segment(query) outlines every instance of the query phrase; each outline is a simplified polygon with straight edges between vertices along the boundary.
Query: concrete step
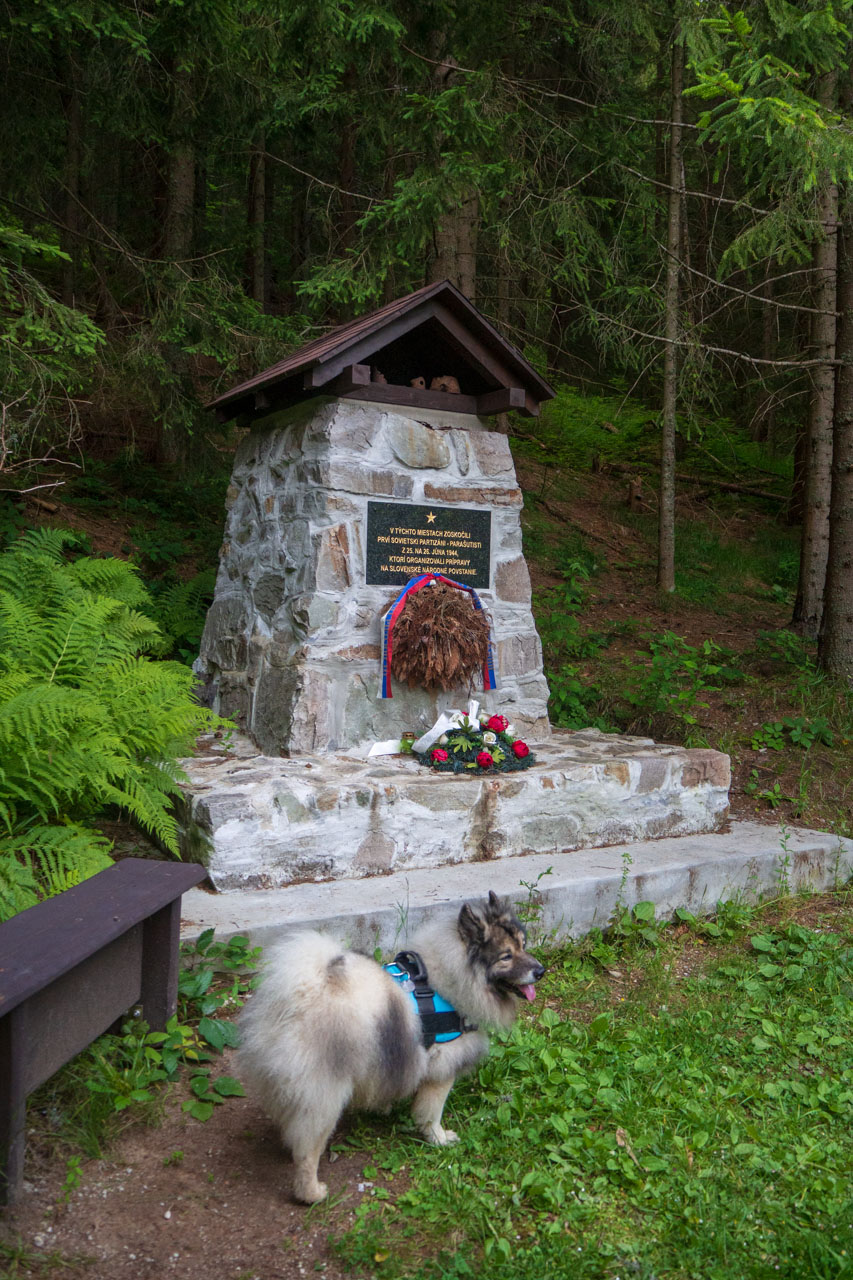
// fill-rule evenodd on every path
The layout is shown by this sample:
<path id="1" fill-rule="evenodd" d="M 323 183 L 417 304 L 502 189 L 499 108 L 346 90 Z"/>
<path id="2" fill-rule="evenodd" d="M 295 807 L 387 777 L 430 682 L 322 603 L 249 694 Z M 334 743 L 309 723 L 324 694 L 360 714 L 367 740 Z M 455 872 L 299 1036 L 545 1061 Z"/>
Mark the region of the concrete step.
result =
<path id="1" fill-rule="evenodd" d="M 351 946 L 371 953 L 377 946 L 391 955 L 409 932 L 438 911 L 457 910 L 466 899 L 482 897 L 490 890 L 524 904 L 529 898 L 538 903 L 537 934 L 576 937 L 606 924 L 619 901 L 630 907 L 645 899 L 655 902 L 658 917 L 669 917 L 681 906 L 698 915 L 712 913 L 718 901 L 741 897 L 751 900 L 781 892 L 819 891 L 845 884 L 853 872 L 853 841 L 826 833 L 747 822 L 732 822 L 725 832 L 649 840 L 562 853 L 535 854 L 405 871 L 359 879 L 293 884 L 284 888 L 214 893 L 192 888 L 183 898 L 182 938 L 190 940 L 211 926 L 223 940 L 237 933 L 247 933 L 255 944 L 265 945 L 288 928 L 309 927 L 336 935 Z"/>

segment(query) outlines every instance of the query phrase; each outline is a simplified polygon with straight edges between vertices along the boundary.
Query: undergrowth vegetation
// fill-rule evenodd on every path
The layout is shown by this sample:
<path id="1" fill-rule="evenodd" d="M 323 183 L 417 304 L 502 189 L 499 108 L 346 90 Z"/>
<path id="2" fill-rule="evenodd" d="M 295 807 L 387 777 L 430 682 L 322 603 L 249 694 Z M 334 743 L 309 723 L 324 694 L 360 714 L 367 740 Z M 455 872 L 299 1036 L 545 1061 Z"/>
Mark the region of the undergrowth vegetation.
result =
<path id="1" fill-rule="evenodd" d="M 558 388 L 556 398 L 549 403 L 536 429 L 535 440 L 562 466 L 578 472 L 588 472 L 599 464 L 629 462 L 640 471 L 658 466 L 660 446 L 660 426 L 657 412 L 629 395 L 591 394 L 564 384 Z M 771 490 L 773 481 L 790 482 L 793 466 L 789 452 L 772 453 L 727 419 L 702 416 L 679 418 L 679 452 L 683 455 L 688 445 L 692 446 L 689 471 L 694 476 L 710 471 L 715 476 L 762 476 Z"/>
<path id="2" fill-rule="evenodd" d="M 384 1184 L 356 1209 L 356 1223 L 336 1242 L 339 1255 L 361 1275 L 429 1280 L 487 1273 L 498 1280 L 529 1276 L 598 1280 L 637 1276 L 644 1280 L 756 1280 L 853 1275 L 853 1063 L 848 1046 L 853 1004 L 853 903 L 846 892 L 823 901 L 824 915 L 793 898 L 761 910 L 738 902 L 721 905 L 715 919 L 700 922 L 687 912 L 670 928 L 655 922 L 652 903 L 620 911 L 609 932 L 541 954 L 549 974 L 541 986 L 545 1004 L 496 1045 L 474 1081 L 457 1084 L 449 1103 L 462 1142 L 450 1151 L 425 1147 L 410 1136 L 410 1120 L 401 1110 L 385 1141 L 376 1141 L 376 1121 L 356 1127 L 345 1145 L 371 1151 L 364 1175 Z"/>
<path id="3" fill-rule="evenodd" d="M 793 603 L 798 563 L 797 530 L 784 524 L 782 504 L 772 499 L 790 466 L 726 420 L 681 423 L 682 467 L 698 484 L 680 491 L 676 537 L 676 592 L 663 598 L 653 589 L 656 537 L 655 423 L 637 402 L 615 396 L 584 396 L 565 388 L 532 429 L 526 424 L 514 447 L 525 474 L 524 550 L 540 571 L 533 604 L 551 693 L 549 713 L 556 727 L 647 735 L 692 747 L 713 747 L 732 755 L 735 811 L 773 812 L 794 821 L 851 835 L 853 694 L 842 682 L 827 679 L 817 666 L 815 646 L 785 628 Z M 730 471 L 771 498 L 744 497 L 718 488 Z M 631 498 L 636 482 L 640 476 L 640 499 Z M 591 468 L 607 477 L 584 475 Z"/>
<path id="4" fill-rule="evenodd" d="M 122 811 L 172 853 L 177 854 L 177 829 L 171 806 L 181 776 L 176 759 L 192 750 L 196 736 L 212 719 L 193 697 L 193 674 L 180 663 L 155 660 L 165 647 L 157 624 L 144 612 L 151 600 L 131 565 L 115 558 L 73 557 L 78 539 L 62 531 L 46 530 L 22 534 L 0 557 L 0 920 L 110 865 L 109 843 L 92 822 L 108 806 Z"/>
<path id="5" fill-rule="evenodd" d="M 237 1032 L 232 1018 L 254 985 L 260 950 L 249 946 L 247 937 L 235 935 L 226 942 L 217 942 L 212 929 L 203 932 L 196 942 L 182 946 L 178 988 L 178 1009 L 163 1031 L 153 1032 L 141 1018 L 129 1016 L 118 1034 L 103 1035 L 32 1095 L 28 1103 L 30 1131 L 41 1146 L 59 1151 L 73 1161 L 75 1151 L 90 1157 L 100 1157 L 128 1121 L 157 1121 L 168 1097 L 166 1086 L 184 1077 L 189 1087 L 189 1096 L 182 1105 L 184 1112 L 205 1123 L 229 1097 L 243 1096 L 243 1088 L 233 1076 L 214 1074 L 214 1064 L 225 1048 L 237 1045 Z"/>

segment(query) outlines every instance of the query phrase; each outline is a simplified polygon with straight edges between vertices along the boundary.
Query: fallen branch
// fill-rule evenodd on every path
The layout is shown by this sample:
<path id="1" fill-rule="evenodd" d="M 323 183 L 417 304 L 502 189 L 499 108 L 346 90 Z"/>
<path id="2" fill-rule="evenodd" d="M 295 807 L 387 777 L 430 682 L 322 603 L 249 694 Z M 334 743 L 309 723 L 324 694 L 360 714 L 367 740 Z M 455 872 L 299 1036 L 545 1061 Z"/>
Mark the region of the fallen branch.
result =
<path id="1" fill-rule="evenodd" d="M 557 520 L 576 529 L 586 538 L 598 541 L 617 554 L 622 554 L 623 549 L 577 522 L 568 517 L 562 512 L 558 511 L 543 499 L 538 498 L 537 503 L 550 515 Z"/>
<path id="2" fill-rule="evenodd" d="M 788 502 L 788 495 L 776 493 L 753 487 L 715 479 L 708 477 L 698 477 L 676 472 L 676 480 L 681 483 L 702 486 L 727 492 L 732 492 L 755 497 L 783 502 Z M 638 467 L 619 463 L 602 461 L 602 470 L 633 475 L 642 469 Z"/>

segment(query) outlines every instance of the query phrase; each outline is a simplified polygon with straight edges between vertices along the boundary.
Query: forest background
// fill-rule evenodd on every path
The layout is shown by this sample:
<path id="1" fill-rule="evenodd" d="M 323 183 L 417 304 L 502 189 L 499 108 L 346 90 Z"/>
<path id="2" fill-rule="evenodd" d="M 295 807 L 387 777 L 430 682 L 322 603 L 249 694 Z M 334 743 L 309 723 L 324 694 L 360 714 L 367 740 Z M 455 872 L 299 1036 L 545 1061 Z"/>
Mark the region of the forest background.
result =
<path id="1" fill-rule="evenodd" d="M 142 596 L 121 574 L 97 588 L 122 604 L 123 652 L 191 659 L 209 592 L 235 429 L 218 426 L 203 406 L 218 393 L 334 325 L 432 280 L 452 279 L 559 389 L 541 422 L 507 421 L 525 492 L 525 528 L 556 723 L 647 731 L 735 752 L 741 802 L 848 830 L 849 743 L 853 729 L 853 234 L 850 46 L 853 0 L 753 0 L 737 10 L 704 0 L 660 6 L 641 0 L 370 2 L 363 0 L 155 0 L 147 6 L 84 0 L 20 0 L 0 6 L 3 129 L 0 135 L 0 535 L 11 559 L 1 573 L 6 753 L 23 740 L 32 759 L 40 711 L 21 728 L 22 673 L 34 648 L 21 612 L 38 587 L 72 616 L 97 575 L 84 551 L 130 556 L 148 581 Z M 58 785 L 55 741 L 40 800 L 27 780 L 5 778 L 0 811 L 19 861 L 43 827 L 113 803 L 170 844 L 162 780 L 110 775 L 96 795 Z M 78 682 L 89 656 L 58 668 L 56 631 L 41 655 L 41 683 Z M 17 537 L 40 522 L 82 530 L 77 546 Z M 197 723 L 176 713 L 171 747 Z M 138 629 L 145 610 L 166 640 Z M 150 738 L 133 766 L 159 748 Z"/>

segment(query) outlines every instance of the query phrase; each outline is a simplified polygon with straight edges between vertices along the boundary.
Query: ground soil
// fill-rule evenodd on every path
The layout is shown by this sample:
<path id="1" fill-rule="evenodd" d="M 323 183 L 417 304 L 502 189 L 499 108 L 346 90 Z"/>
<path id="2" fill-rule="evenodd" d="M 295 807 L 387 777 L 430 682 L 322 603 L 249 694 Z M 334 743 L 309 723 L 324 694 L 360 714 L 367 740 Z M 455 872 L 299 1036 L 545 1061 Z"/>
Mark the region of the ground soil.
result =
<path id="1" fill-rule="evenodd" d="M 67 1150 L 51 1150 L 36 1130 L 29 1140 L 25 1171 L 25 1191 L 18 1205 L 0 1211 L 0 1239 L 8 1246 L 23 1244 L 30 1253 L 30 1262 L 11 1275 L 67 1276 L 71 1262 L 87 1280 L 157 1280 L 165 1276 L 182 1280 L 294 1280 L 317 1271 L 336 1280 L 347 1274 L 330 1250 L 327 1238 L 351 1225 L 357 1205 L 380 1186 L 395 1192 L 403 1188 L 406 1173 L 364 1179 L 369 1153 L 334 1152 L 322 1160 L 321 1175 L 331 1190 L 328 1204 L 308 1209 L 290 1201 L 291 1164 L 282 1152 L 276 1131 L 252 1100 L 231 1098 L 204 1125 L 181 1112 L 181 1103 L 186 1093 L 174 1086 L 160 1125 L 131 1125 L 102 1159 L 82 1160 L 80 1184 L 66 1198 Z M 230 1071 L 227 1052 L 223 1070 Z"/>

